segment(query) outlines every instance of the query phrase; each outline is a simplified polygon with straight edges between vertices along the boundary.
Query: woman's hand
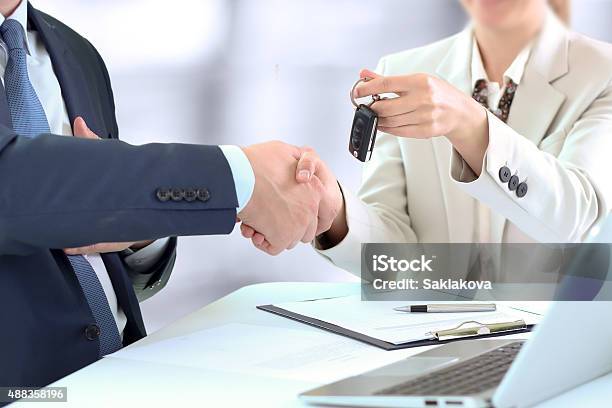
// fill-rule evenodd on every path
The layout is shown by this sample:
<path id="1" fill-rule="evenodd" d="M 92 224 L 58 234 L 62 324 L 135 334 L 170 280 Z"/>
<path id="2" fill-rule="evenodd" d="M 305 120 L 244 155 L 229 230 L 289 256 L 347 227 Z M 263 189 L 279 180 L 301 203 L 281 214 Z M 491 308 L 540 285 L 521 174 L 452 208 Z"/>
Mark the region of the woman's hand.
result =
<path id="1" fill-rule="evenodd" d="M 315 176 L 319 179 L 325 188 L 320 202 L 318 214 L 318 221 L 316 233 L 317 236 L 325 232 L 338 229 L 339 219 L 344 220 L 344 216 L 340 217 L 344 209 L 344 200 L 342 192 L 335 176 L 324 162 L 313 149 L 306 147 L 301 148 L 302 153 L 296 168 L 296 181 L 299 183 L 309 183 Z M 346 225 L 344 221 L 340 223 Z"/>
<path id="2" fill-rule="evenodd" d="M 446 81 L 427 74 L 416 74 L 397 76 L 380 76 L 369 70 L 362 70 L 360 76 L 371 80 L 359 84 L 355 91 L 355 97 L 359 98 L 378 94 L 395 93 L 398 97 L 377 101 L 371 107 L 379 116 L 378 130 L 395 136 L 420 139 L 445 136 L 463 157 L 476 174 L 480 174 L 484 155 L 488 146 L 488 125 L 486 111 L 482 106 Z"/>

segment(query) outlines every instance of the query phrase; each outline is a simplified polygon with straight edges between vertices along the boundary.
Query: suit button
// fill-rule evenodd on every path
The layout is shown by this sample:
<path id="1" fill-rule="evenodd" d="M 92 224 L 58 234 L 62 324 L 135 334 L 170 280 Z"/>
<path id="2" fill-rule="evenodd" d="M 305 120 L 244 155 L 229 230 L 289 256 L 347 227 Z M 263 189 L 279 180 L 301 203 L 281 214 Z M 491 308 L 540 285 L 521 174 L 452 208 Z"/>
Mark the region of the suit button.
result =
<path id="1" fill-rule="evenodd" d="M 163 188 L 159 188 L 156 192 L 157 199 L 162 202 L 165 202 L 169 200 L 170 198 L 170 191 L 167 189 Z"/>
<path id="2" fill-rule="evenodd" d="M 507 183 L 510 179 L 511 175 L 511 171 L 510 170 L 507 166 L 504 166 L 500 168 L 499 173 L 499 179 L 500 179 L 502 183 Z"/>
<path id="3" fill-rule="evenodd" d="M 186 201 L 191 202 L 197 199 L 197 191 L 193 189 L 186 189 L 184 193 L 184 197 Z"/>
<path id="4" fill-rule="evenodd" d="M 184 197 L 184 190 L 179 188 L 175 188 L 171 190 L 171 197 L 173 201 L 181 201 Z"/>
<path id="5" fill-rule="evenodd" d="M 512 191 L 516 190 L 516 189 L 519 184 L 519 180 L 518 176 L 514 175 L 509 179 L 508 184 L 508 188 Z"/>
<path id="6" fill-rule="evenodd" d="M 101 334 L 99 326 L 95 324 L 89 324 L 85 329 L 85 336 L 87 340 L 92 341 L 97 339 L 100 335 Z"/>
<path id="7" fill-rule="evenodd" d="M 516 195 L 520 198 L 524 197 L 527 193 L 528 189 L 528 186 L 524 181 L 517 186 L 516 193 Z"/>
<path id="8" fill-rule="evenodd" d="M 201 188 L 197 190 L 197 197 L 200 201 L 205 202 L 207 202 L 210 198 L 211 195 L 210 194 L 209 190 L 205 188 Z"/>

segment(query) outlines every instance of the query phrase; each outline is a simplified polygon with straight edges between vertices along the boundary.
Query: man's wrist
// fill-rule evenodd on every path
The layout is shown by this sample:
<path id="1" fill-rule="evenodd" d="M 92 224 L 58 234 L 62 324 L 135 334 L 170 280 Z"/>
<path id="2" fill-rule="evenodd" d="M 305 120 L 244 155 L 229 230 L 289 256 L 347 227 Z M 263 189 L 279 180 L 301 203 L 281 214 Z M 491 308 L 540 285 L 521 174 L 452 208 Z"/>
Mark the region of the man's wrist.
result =
<path id="1" fill-rule="evenodd" d="M 249 160 L 242 148 L 232 145 L 220 145 L 219 147 L 222 151 L 227 161 L 231 171 L 235 186 L 237 202 L 238 202 L 237 212 L 240 212 L 247 204 L 250 200 L 254 190 L 255 182 L 255 177 L 253 169 Z"/>

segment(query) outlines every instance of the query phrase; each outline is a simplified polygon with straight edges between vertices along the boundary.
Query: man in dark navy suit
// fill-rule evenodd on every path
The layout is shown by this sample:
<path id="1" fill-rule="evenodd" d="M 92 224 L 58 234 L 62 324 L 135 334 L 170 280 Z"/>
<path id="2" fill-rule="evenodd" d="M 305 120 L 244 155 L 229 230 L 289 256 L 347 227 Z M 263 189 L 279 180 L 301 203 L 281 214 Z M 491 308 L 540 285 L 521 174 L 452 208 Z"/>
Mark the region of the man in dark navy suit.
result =
<path id="1" fill-rule="evenodd" d="M 0 75 L 3 87 L 0 91 L 0 386 L 44 386 L 146 335 L 138 303 L 164 286 L 170 276 L 176 253 L 176 236 L 231 233 L 237 217 L 265 235 L 266 240 L 255 244 L 273 255 L 302 241 L 307 242 L 333 219 L 318 211 L 323 188 L 314 175 L 311 183 L 295 183 L 296 163 L 303 151 L 277 141 L 248 147 L 171 144 L 129 145 L 119 141 L 112 90 L 104 61 L 88 41 L 57 20 L 33 8 L 26 0 L 0 0 Z"/>

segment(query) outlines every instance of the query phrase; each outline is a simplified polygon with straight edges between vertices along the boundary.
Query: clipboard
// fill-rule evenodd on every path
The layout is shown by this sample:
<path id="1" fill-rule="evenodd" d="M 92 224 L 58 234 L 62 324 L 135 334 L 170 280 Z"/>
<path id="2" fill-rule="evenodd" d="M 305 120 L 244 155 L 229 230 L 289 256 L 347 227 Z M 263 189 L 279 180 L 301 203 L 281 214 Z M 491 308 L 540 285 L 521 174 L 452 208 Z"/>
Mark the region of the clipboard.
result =
<path id="1" fill-rule="evenodd" d="M 496 337 L 531 332 L 535 326 L 534 324 L 520 324 L 518 320 L 513 322 L 489 324 L 483 324 L 472 321 L 465 322 L 458 326 L 453 328 L 441 328 L 436 332 L 432 333 L 434 336 L 430 339 L 417 340 L 399 344 L 395 344 L 353 331 L 331 323 L 307 316 L 303 315 L 272 305 L 260 305 L 255 308 L 277 315 L 346 337 L 372 345 L 388 351 L 424 346 L 439 345 L 467 339 L 476 339 Z M 476 323 L 475 327 L 464 327 L 469 323 Z"/>

